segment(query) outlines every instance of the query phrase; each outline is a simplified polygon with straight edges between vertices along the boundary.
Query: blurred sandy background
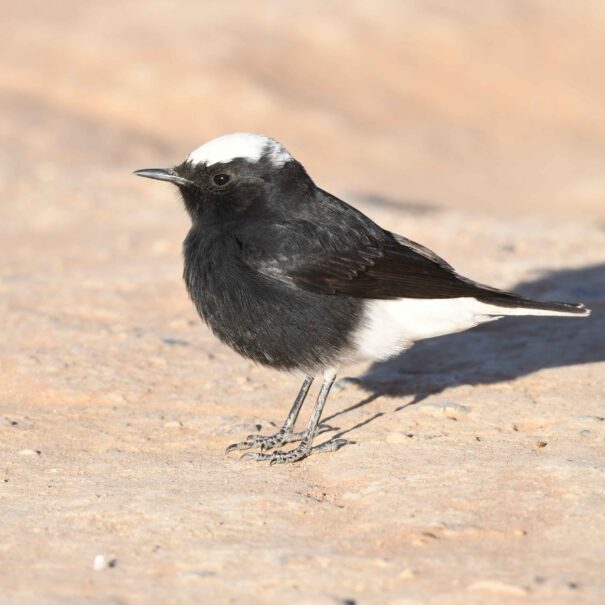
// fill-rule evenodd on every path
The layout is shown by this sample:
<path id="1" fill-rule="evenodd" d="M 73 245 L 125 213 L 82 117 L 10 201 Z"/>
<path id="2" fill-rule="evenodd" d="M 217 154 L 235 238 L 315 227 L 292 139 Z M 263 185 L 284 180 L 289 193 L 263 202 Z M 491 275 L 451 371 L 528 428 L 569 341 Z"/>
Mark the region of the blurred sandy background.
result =
<path id="1" fill-rule="evenodd" d="M 605 420 L 605 4 L 599 0 L 493 0 L 333 2 L 74 1 L 0 2 L 0 461 L 0 603 L 146 604 L 151 603 L 437 604 L 532 603 L 604 603 L 605 599 Z M 584 302 L 594 310 L 590 320 L 515 319 L 417 345 L 405 356 L 377 366 L 348 368 L 344 374 L 362 380 L 337 392 L 325 412 L 331 424 L 357 444 L 285 468 L 241 462 L 223 455 L 224 447 L 261 427 L 265 433 L 281 422 L 298 387 L 296 379 L 254 366 L 217 343 L 195 317 L 181 281 L 180 244 L 189 225 L 174 190 L 130 176 L 136 168 L 174 165 L 205 140 L 232 131 L 255 131 L 276 137 L 303 163 L 319 185 L 349 200 L 385 226 L 430 246 L 470 277 L 539 297 Z"/>

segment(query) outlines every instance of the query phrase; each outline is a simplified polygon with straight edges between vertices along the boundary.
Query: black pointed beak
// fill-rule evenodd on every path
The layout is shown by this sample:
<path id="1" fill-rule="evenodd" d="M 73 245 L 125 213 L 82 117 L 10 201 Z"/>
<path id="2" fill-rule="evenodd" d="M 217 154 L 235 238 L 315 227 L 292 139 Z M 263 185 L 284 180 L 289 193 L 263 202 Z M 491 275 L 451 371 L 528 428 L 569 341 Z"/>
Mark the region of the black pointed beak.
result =
<path id="1" fill-rule="evenodd" d="M 186 186 L 191 186 L 195 184 L 190 181 L 181 177 L 172 169 L 152 168 L 147 169 L 142 169 L 134 171 L 134 175 L 152 179 L 170 182 L 177 185 Z"/>

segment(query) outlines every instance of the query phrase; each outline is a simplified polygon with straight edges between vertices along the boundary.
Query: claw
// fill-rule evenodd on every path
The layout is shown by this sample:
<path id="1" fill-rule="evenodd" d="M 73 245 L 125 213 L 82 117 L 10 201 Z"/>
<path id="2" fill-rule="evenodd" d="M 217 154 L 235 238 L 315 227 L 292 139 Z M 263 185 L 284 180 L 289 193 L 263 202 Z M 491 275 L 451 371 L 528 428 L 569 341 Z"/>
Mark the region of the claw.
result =
<path id="1" fill-rule="evenodd" d="M 240 457 L 240 460 L 250 460 L 261 461 L 269 459 L 271 456 L 269 455 L 256 452 L 247 452 Z"/>
<path id="2" fill-rule="evenodd" d="M 320 424 L 314 436 L 318 436 L 323 434 L 329 432 L 340 430 L 340 427 L 334 427 L 328 424 L 322 424 L 324 423 Z"/>
<path id="3" fill-rule="evenodd" d="M 239 445 L 241 444 L 236 443 L 229 445 L 225 450 L 225 454 L 228 454 L 233 451 L 239 449 Z"/>
<path id="4" fill-rule="evenodd" d="M 226 454 L 236 450 L 241 450 L 250 449 L 255 446 L 257 441 L 260 437 L 257 435 L 248 435 L 245 441 L 237 443 L 232 444 L 227 447 L 225 451 Z"/>

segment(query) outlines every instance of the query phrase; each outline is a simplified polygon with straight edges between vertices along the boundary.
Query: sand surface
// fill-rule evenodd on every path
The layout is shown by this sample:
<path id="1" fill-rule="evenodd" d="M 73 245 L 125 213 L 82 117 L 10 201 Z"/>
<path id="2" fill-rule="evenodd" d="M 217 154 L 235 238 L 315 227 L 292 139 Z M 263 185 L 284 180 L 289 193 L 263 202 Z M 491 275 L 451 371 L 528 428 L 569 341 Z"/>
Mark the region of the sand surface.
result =
<path id="1" fill-rule="evenodd" d="M 288 603 L 293 605 L 555 604 L 605 603 L 605 52 L 605 9 L 602 2 L 525 1 L 479 2 L 135 2 L 3 2 L 0 63 L 0 604 L 113 604 Z M 343 382 L 329 401 L 324 420 L 353 444 L 295 465 L 270 467 L 223 454 L 224 447 L 250 433 L 272 431 L 282 421 L 299 386 L 296 378 L 253 365 L 218 343 L 200 323 L 182 285 L 180 246 L 189 224 L 174 190 L 130 175 L 135 168 L 177 164 L 193 148 L 215 135 L 236 130 L 261 131 L 282 140 L 320 185 L 354 203 L 384 226 L 429 246 L 470 277 L 545 299 L 581 301 L 594 310 L 590 319 L 508 319 L 457 335 L 425 341 L 394 361 L 342 369 Z"/>

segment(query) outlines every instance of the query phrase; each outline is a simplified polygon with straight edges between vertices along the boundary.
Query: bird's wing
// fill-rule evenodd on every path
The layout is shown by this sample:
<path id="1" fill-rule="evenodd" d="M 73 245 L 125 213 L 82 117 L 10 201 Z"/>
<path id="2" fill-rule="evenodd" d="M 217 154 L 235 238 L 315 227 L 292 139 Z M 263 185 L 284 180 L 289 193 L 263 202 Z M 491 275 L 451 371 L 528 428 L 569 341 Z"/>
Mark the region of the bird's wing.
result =
<path id="1" fill-rule="evenodd" d="M 519 295 L 480 284 L 460 275 L 445 261 L 430 250 L 413 241 L 382 229 L 367 217 L 342 201 L 320 190 L 317 203 L 304 215 L 295 220 L 252 226 L 240 241 L 241 258 L 250 268 L 266 278 L 274 279 L 291 287 L 326 295 L 340 295 L 371 299 L 394 299 L 401 298 L 442 299 L 464 297 L 473 297 L 483 302 L 500 307 L 546 310 L 569 314 L 588 314 L 582 304 L 534 301 Z"/>
<path id="2" fill-rule="evenodd" d="M 342 224 L 330 222 L 330 228 L 309 220 L 299 220 L 272 225 L 264 230 L 262 237 L 241 246 L 244 262 L 261 274 L 300 289 L 328 295 L 344 295 L 362 298 L 381 299 L 410 298 L 451 298 L 472 295 L 479 285 L 458 275 L 451 266 L 431 251 L 417 243 L 379 228 L 370 221 L 354 220 L 349 216 Z M 354 219 L 366 219 L 361 215 Z"/>

